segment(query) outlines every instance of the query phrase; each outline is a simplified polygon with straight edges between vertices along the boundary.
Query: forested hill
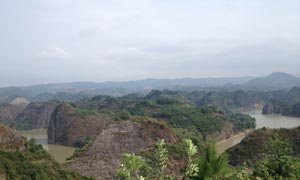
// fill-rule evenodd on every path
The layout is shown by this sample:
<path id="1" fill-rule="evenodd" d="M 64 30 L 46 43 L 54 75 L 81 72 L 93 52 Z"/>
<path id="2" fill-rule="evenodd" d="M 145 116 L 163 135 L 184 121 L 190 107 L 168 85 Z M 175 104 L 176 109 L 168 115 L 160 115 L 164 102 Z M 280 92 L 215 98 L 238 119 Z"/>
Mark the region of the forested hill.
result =
<path id="1" fill-rule="evenodd" d="M 160 91 L 156 90 L 143 97 L 139 97 L 135 94 L 133 94 L 121 97 L 97 96 L 87 100 L 83 100 L 73 104 L 76 108 L 83 109 L 94 110 L 113 113 L 116 119 L 126 119 L 130 117 L 130 115 L 139 116 L 147 116 L 165 121 L 170 127 L 191 129 L 193 131 L 199 132 L 204 136 L 221 131 L 227 123 L 232 123 L 235 131 L 240 131 L 246 129 L 255 127 L 255 120 L 249 116 L 238 115 L 240 116 L 238 117 L 229 112 L 220 111 L 216 106 L 197 106 L 194 104 L 190 103 L 190 100 L 179 92 L 169 91 Z"/>
<path id="2" fill-rule="evenodd" d="M 22 179 L 55 179 L 62 180 L 60 179 L 69 180 L 92 180 L 93 178 L 84 177 L 75 172 L 68 171 L 63 169 L 50 155 L 41 145 L 37 145 L 34 140 L 27 141 L 20 135 L 14 130 L 0 124 L 0 179 L 15 180 Z"/>
<path id="3" fill-rule="evenodd" d="M 270 91 L 277 91 L 282 90 L 286 91 L 294 87 L 300 87 L 300 78 L 284 73 L 276 72 L 278 73 L 273 73 L 265 77 L 248 77 L 226 78 L 193 78 L 171 79 L 148 79 L 131 81 L 117 82 L 102 82 L 98 83 L 94 82 L 75 82 L 67 83 L 45 84 L 17 87 L 6 87 L 0 88 L 0 104 L 12 102 L 19 97 L 25 98 L 30 101 L 64 100 L 65 101 L 77 101 L 80 99 L 87 97 L 92 97 L 96 95 L 123 96 L 132 93 L 140 93 L 145 95 L 154 89 L 162 90 L 165 89 L 189 92 L 196 91 L 203 91 L 207 92 L 211 91 L 218 92 L 223 92 L 225 91 L 232 92 L 241 90 L 246 92 L 251 91 L 265 92 Z"/>
<path id="4" fill-rule="evenodd" d="M 207 104 L 201 105 L 192 101 L 195 94 L 190 95 L 183 92 L 164 90 L 166 91 L 153 90 L 146 96 L 141 97 L 137 94 L 132 94 L 120 97 L 102 96 L 101 95 L 71 103 L 55 101 L 51 101 L 40 103 L 30 103 L 27 107 L 17 114 L 12 113 L 15 117 L 5 123 L 15 128 L 24 130 L 34 128 L 48 128 L 49 131 L 52 129 L 58 129 L 58 127 L 51 127 L 54 125 L 64 124 L 60 132 L 69 132 L 68 127 L 78 130 L 87 136 L 94 137 L 98 129 L 117 121 L 130 120 L 138 118 L 136 117 L 146 118 L 150 117 L 165 124 L 170 128 L 174 128 L 179 132 L 190 132 L 191 138 L 196 139 L 200 137 L 206 138 L 208 136 L 213 136 L 219 140 L 227 138 L 236 132 L 255 127 L 255 120 L 249 116 L 240 114 L 234 114 L 229 111 L 213 106 L 215 104 Z M 70 137 L 70 141 L 65 139 L 61 143 L 65 145 L 73 145 L 75 141 L 80 137 Z M 51 136 L 56 137 L 52 132 L 49 132 Z M 53 143 L 61 140 L 53 139 Z"/>
<path id="5" fill-rule="evenodd" d="M 256 130 L 244 139 L 243 139 L 241 143 L 227 150 L 227 152 L 230 156 L 231 164 L 237 165 L 241 165 L 245 162 L 255 162 L 267 157 L 270 149 L 270 144 L 272 140 L 277 139 L 288 142 L 287 146 L 292 148 L 295 153 L 291 155 L 296 157 L 300 157 L 300 141 L 299 137 L 300 129 L 300 125 L 299 127 L 290 129 L 281 128 L 279 129 L 270 129 L 264 128 Z M 272 150 L 278 150 L 271 147 Z M 286 149 L 287 147 L 282 146 Z"/>
<path id="6" fill-rule="evenodd" d="M 277 90 L 281 90 L 285 89 L 286 90 L 291 88 L 295 86 L 300 86 L 300 78 L 286 73 L 280 72 L 275 72 L 265 77 L 263 77 L 255 78 L 249 81 L 241 87 L 245 90 L 247 89 L 250 90 L 262 91 Z"/>

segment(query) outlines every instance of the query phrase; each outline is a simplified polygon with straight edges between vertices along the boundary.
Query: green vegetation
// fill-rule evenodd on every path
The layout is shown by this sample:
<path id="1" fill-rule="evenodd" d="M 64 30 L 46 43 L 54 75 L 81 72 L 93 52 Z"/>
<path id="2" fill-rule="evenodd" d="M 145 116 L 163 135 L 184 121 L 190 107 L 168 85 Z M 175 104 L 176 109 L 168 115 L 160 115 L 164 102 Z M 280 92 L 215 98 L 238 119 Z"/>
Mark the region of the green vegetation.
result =
<path id="1" fill-rule="evenodd" d="M 189 177 L 190 179 L 195 180 L 218 179 L 216 178 L 220 177 L 225 174 L 226 169 L 227 165 L 227 156 L 224 154 L 218 156 L 214 144 L 210 142 L 209 141 L 202 155 L 201 155 L 197 161 L 196 166 L 194 172 Z"/>
<path id="2" fill-rule="evenodd" d="M 54 161 L 50 155 L 43 149 L 41 145 L 36 145 L 34 140 L 29 140 L 26 146 L 28 150 L 22 151 L 7 152 L 0 150 L 0 171 L 6 175 L 6 180 L 33 180 L 31 179 L 40 180 L 55 180 L 59 179 L 72 180 L 92 180 L 92 178 L 83 177 L 76 173 L 68 171 L 62 169 L 58 163 Z"/>
<path id="3" fill-rule="evenodd" d="M 30 119 L 27 118 L 23 119 L 18 119 L 18 121 L 11 122 L 7 124 L 10 127 L 12 127 L 19 130 L 28 130 L 32 128 L 32 120 Z"/>
<path id="4" fill-rule="evenodd" d="M 300 127 L 289 129 L 282 128 L 280 129 L 270 129 L 264 128 L 256 130 L 242 140 L 242 142 L 235 146 L 227 150 L 230 157 L 230 164 L 235 165 L 241 165 L 246 162 L 250 163 L 254 163 L 264 158 L 269 153 L 268 149 L 272 139 L 278 138 L 282 141 L 284 141 L 291 145 L 292 151 L 294 152 L 294 156 L 300 156 L 299 141 Z"/>
<path id="5" fill-rule="evenodd" d="M 256 124 L 255 122 L 255 118 L 254 118 L 250 116 L 245 114 L 237 113 L 235 114 L 229 111 L 226 114 L 226 116 L 233 125 L 233 129 L 235 133 L 240 132 L 246 129 L 252 129 L 254 128 Z"/>
<path id="6" fill-rule="evenodd" d="M 76 141 L 74 146 L 77 147 L 78 147 L 70 157 L 66 158 L 66 160 L 72 160 L 77 157 L 78 157 L 85 152 L 86 152 L 87 149 L 90 143 L 92 143 L 92 139 L 90 137 L 86 136 L 83 136 L 81 137 Z"/>
<path id="7" fill-rule="evenodd" d="M 124 154 L 123 157 L 123 161 L 121 162 L 120 167 L 116 172 L 116 174 L 115 179 L 124 180 L 137 179 L 142 180 L 143 178 L 143 176 L 138 174 L 142 174 L 143 169 L 148 168 L 146 163 L 144 161 L 141 156 L 137 156 L 134 154 Z"/>
<path id="8" fill-rule="evenodd" d="M 275 138 L 270 139 L 270 141 L 268 149 L 268 157 L 264 159 L 257 163 L 255 168 L 254 175 L 257 176 L 262 177 L 262 179 L 267 180 L 271 178 L 275 180 L 282 180 L 280 179 L 293 180 L 300 179 L 300 157 L 294 156 L 293 150 L 288 142 L 284 141 L 282 141 L 277 137 L 273 137 Z"/>
<path id="9" fill-rule="evenodd" d="M 228 167 L 226 155 L 222 155 L 218 156 L 215 148 L 214 144 L 208 143 L 204 149 L 201 156 L 195 157 L 198 151 L 198 147 L 193 144 L 191 140 L 184 139 L 182 145 L 183 152 L 187 159 L 187 164 L 183 174 L 178 176 L 170 174 L 170 169 L 168 169 L 170 155 L 164 140 L 158 140 L 154 145 L 152 155 L 146 159 L 141 156 L 137 156 L 134 154 L 124 154 L 122 164 L 121 162 L 120 167 L 116 172 L 116 179 L 128 180 L 133 179 L 155 179 L 159 180 L 168 179 L 178 179 L 178 177 L 182 176 L 182 179 L 197 179 L 201 180 L 216 179 L 220 178 L 226 171 Z"/>
<path id="10" fill-rule="evenodd" d="M 83 116 L 96 115 L 100 113 L 96 110 L 94 109 L 91 110 L 89 109 L 84 109 L 76 108 L 75 114 L 81 116 Z"/>
<path id="11" fill-rule="evenodd" d="M 190 139 L 184 139 L 181 144 L 181 146 L 184 156 L 180 158 L 186 160 L 186 164 L 184 169 L 177 174 L 171 171 L 168 168 L 173 155 L 169 151 L 164 141 L 158 140 L 154 147 L 153 152 L 151 156 L 140 156 L 133 154 L 124 154 L 122 163 L 116 173 L 115 179 L 125 180 L 138 179 L 138 180 L 155 179 L 163 180 L 161 179 L 204 180 L 252 180 L 256 179 L 269 180 L 296 180 L 300 178 L 300 158 L 295 155 L 294 149 L 290 146 L 288 142 L 279 139 L 275 137 L 271 139 L 267 149 L 269 155 L 251 166 L 244 165 L 235 167 L 228 164 L 228 156 L 225 154 L 218 155 L 214 144 L 209 140 L 203 148 L 200 148 L 194 145 Z"/>
<path id="12" fill-rule="evenodd" d="M 91 112 L 97 110 L 100 112 L 106 112 L 115 119 L 119 121 L 132 119 L 133 116 L 142 116 L 155 118 L 166 123 L 170 127 L 178 130 L 180 136 L 180 129 L 187 129 L 188 131 L 192 131 L 195 136 L 187 138 L 192 138 L 194 142 L 201 137 L 206 138 L 223 130 L 226 124 L 231 123 L 233 124 L 234 130 L 236 132 L 242 131 L 246 129 L 255 127 L 255 120 L 248 115 L 234 114 L 229 111 L 225 113 L 214 106 L 195 106 L 188 98 L 190 95 L 182 92 L 163 90 L 165 91 L 153 90 L 145 97 L 140 97 L 132 95 L 115 98 L 107 96 L 96 96 L 89 100 L 84 100 L 78 103 L 77 107 L 83 109 L 90 109 Z"/>
<path id="13" fill-rule="evenodd" d="M 154 148 L 152 153 L 151 160 L 147 160 L 147 161 L 140 156 L 136 156 L 135 154 L 124 154 L 123 156 L 123 160 L 120 165 L 120 167 L 116 172 L 115 180 L 116 179 L 123 180 L 140 179 L 138 180 L 151 179 L 158 179 L 156 180 L 170 179 L 171 177 L 172 176 L 166 174 L 165 171 L 168 161 L 168 152 L 165 141 L 161 139 L 154 144 Z"/>
<path id="14" fill-rule="evenodd" d="M 81 148 L 90 143 L 92 140 L 89 136 L 83 136 L 79 138 L 79 140 L 78 138 L 74 144 L 75 147 L 80 148 Z"/>

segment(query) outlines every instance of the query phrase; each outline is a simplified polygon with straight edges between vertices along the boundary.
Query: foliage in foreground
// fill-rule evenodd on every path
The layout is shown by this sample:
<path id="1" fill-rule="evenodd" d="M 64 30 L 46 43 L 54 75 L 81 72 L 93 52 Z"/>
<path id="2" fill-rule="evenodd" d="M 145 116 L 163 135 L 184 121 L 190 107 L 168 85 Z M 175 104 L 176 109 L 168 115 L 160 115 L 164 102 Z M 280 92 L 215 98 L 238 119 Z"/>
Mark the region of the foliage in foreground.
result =
<path id="1" fill-rule="evenodd" d="M 293 151 L 290 144 L 284 141 L 279 140 L 276 136 L 275 138 L 270 140 L 270 144 L 268 150 L 269 150 L 268 155 L 269 157 L 264 159 L 258 163 L 257 162 L 256 167 L 254 171 L 254 175 L 261 177 L 265 180 L 271 179 L 278 180 L 284 179 L 287 180 L 295 180 L 300 179 L 300 158 L 298 157 L 293 156 Z"/>
<path id="2" fill-rule="evenodd" d="M 54 161 L 50 155 L 45 151 L 41 145 L 36 145 L 34 140 L 30 140 L 27 145 L 27 150 L 21 151 L 7 152 L 0 150 L 0 172 L 4 172 L 7 180 L 67 180 L 93 180 L 90 178 L 84 177 L 74 172 L 63 170 L 58 163 Z"/>
<path id="3" fill-rule="evenodd" d="M 115 179 L 122 180 L 144 180 L 148 179 L 163 180 L 167 179 L 170 180 L 176 180 L 180 179 L 185 180 L 262 180 L 295 180 L 300 179 L 300 157 L 293 157 L 293 150 L 287 142 L 275 138 L 271 140 L 268 148 L 269 152 L 267 157 L 256 163 L 254 167 L 248 167 L 245 165 L 238 167 L 229 166 L 227 155 L 225 154 L 218 155 L 215 146 L 212 142 L 208 142 L 202 152 L 199 152 L 199 148 L 193 144 L 191 140 L 187 139 L 183 140 L 184 158 L 187 159 L 187 165 L 181 175 L 172 175 L 163 170 L 167 168 L 169 157 L 169 153 L 163 140 L 159 140 L 154 146 L 155 156 L 153 159 L 147 159 L 141 156 L 138 156 L 134 154 L 124 154 L 122 163 L 116 173 Z"/>

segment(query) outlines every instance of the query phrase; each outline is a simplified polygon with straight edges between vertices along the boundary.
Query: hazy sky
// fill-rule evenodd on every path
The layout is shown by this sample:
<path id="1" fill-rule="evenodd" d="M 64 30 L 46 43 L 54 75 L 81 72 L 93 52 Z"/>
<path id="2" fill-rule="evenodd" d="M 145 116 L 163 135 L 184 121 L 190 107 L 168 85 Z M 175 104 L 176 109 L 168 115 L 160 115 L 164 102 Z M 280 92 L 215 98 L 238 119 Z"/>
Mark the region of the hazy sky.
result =
<path id="1" fill-rule="evenodd" d="M 294 0 L 84 0 L 0 0 L 0 86 L 56 82 L 124 80 L 150 78 L 206 77 L 237 76 L 252 75 L 256 76 L 265 75 L 275 71 L 283 71 L 300 76 L 300 0 Z"/>

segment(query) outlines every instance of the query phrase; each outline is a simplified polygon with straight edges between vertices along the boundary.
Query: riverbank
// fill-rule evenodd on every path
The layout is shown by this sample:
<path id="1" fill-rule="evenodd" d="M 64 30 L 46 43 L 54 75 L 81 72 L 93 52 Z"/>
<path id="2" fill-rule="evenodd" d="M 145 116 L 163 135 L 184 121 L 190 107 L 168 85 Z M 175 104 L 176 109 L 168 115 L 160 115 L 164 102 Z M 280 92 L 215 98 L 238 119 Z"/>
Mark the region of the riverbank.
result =
<path id="1" fill-rule="evenodd" d="M 248 111 L 240 111 L 239 113 L 247 114 L 255 118 L 256 120 L 256 128 L 254 129 L 259 129 L 264 127 L 273 129 L 276 128 L 292 128 L 300 126 L 300 118 L 298 117 L 294 117 L 278 115 L 264 115 L 261 113 L 261 109 L 255 109 L 251 108 L 253 109 L 248 109 Z M 245 131 L 234 135 L 230 137 L 230 138 L 216 143 L 217 149 L 217 151 L 219 154 L 239 143 L 249 134 L 254 130 L 249 129 Z"/>
<path id="2" fill-rule="evenodd" d="M 53 156 L 56 161 L 60 163 L 64 163 L 66 159 L 72 155 L 76 149 L 77 148 L 65 146 L 52 144 L 48 144 L 47 129 L 30 129 L 32 130 L 23 131 L 19 131 L 20 134 L 28 139 L 34 138 L 36 140 L 37 144 L 41 144 L 43 147 L 45 149 Z"/>
<path id="3" fill-rule="evenodd" d="M 69 157 L 72 155 L 76 148 L 65 146 L 50 144 L 48 144 L 47 133 L 47 129 L 33 129 L 28 131 L 20 131 L 20 133 L 28 139 L 35 138 L 38 144 L 42 144 L 43 146 L 58 162 L 63 163 L 67 157 Z M 295 127 L 300 126 L 300 118 L 291 117 L 279 115 L 262 115 L 260 110 L 255 110 L 251 110 L 246 112 L 242 112 L 240 113 L 248 114 L 256 119 L 256 130 L 263 127 L 272 128 L 291 128 Z M 229 138 L 216 143 L 217 151 L 219 154 L 239 143 L 249 134 L 253 131 L 253 129 L 249 129 L 239 133 L 233 135 Z"/>
<path id="4" fill-rule="evenodd" d="M 253 129 L 248 129 L 242 132 L 240 132 L 231 136 L 230 138 L 220 141 L 216 143 L 216 147 L 218 154 L 220 154 L 224 152 L 231 147 L 239 143 L 249 134 L 255 130 Z"/>

